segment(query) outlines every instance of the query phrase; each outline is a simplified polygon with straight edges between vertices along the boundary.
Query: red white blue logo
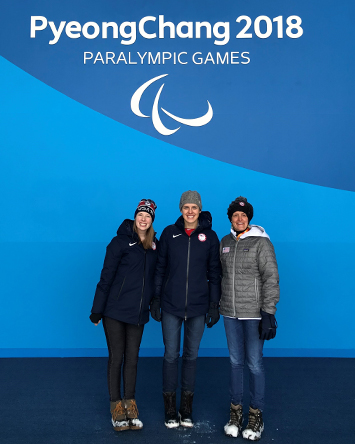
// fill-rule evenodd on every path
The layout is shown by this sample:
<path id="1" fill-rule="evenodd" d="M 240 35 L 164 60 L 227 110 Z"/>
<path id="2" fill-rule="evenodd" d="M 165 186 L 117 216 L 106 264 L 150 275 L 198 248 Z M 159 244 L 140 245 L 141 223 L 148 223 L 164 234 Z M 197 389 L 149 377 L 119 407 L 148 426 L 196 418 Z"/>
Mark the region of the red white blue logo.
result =
<path id="1" fill-rule="evenodd" d="M 198 239 L 202 242 L 206 241 L 206 239 L 207 239 L 205 234 L 201 233 L 198 235 Z"/>

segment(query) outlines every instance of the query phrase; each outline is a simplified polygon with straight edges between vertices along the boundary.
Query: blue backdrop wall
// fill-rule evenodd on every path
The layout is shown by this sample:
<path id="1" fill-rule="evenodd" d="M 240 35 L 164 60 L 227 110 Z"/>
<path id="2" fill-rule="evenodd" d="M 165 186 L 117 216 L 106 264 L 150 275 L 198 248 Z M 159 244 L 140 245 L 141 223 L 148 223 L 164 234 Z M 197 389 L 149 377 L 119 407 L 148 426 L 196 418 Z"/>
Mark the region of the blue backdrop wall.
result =
<path id="1" fill-rule="evenodd" d="M 1 186 L 0 220 L 2 303 L 0 356 L 98 356 L 106 354 L 103 328 L 93 326 L 88 319 L 95 287 L 99 278 L 106 247 L 124 218 L 131 217 L 140 198 L 152 197 L 158 205 L 155 229 L 159 233 L 179 216 L 178 203 L 181 193 L 189 188 L 200 191 L 204 208 L 212 212 L 214 228 L 221 238 L 231 228 L 225 212 L 231 200 L 244 194 L 254 206 L 254 223 L 264 226 L 275 246 L 280 272 L 281 297 L 277 312 L 278 336 L 266 345 L 266 356 L 355 356 L 352 316 L 355 308 L 352 280 L 355 209 L 353 102 L 354 63 L 349 52 L 355 42 L 350 30 L 355 7 L 343 2 L 308 2 L 254 1 L 250 6 L 228 1 L 183 2 L 170 6 L 160 1 L 136 1 L 129 6 L 119 2 L 107 1 L 100 5 L 77 2 L 2 1 L 0 36 Z M 146 88 L 139 103 L 140 111 L 148 116 L 163 82 L 158 111 L 163 129 L 181 129 L 168 137 L 157 130 L 152 119 L 139 117 L 130 106 L 133 93 L 148 80 L 168 73 Z M 200 353 L 209 356 L 228 354 L 222 321 L 203 336 Z M 158 355 L 162 353 L 161 325 L 151 320 L 144 333 L 141 355 Z M 101 27 L 103 22 L 132 23 L 121 31 L 128 33 L 136 22 L 136 41 L 124 46 L 121 37 L 102 39 Z M 64 29 L 56 44 L 49 44 L 54 34 L 50 25 L 31 36 L 34 26 L 45 26 L 44 18 L 59 30 L 60 22 L 78 21 L 82 32 L 78 38 L 70 38 Z M 189 126 L 165 115 L 162 109 L 188 120 L 207 114 L 207 99 L 213 109 L 213 118 L 202 126 Z M 165 30 L 164 38 L 159 38 L 159 14 L 175 26 L 175 39 Z M 287 17 L 298 16 L 303 22 L 292 32 L 303 34 L 295 38 L 287 36 Z M 192 37 L 179 37 L 177 25 L 183 21 L 194 23 Z M 195 26 L 197 21 L 211 23 L 211 38 L 204 34 L 197 40 Z M 235 21 L 240 16 L 250 17 L 252 38 L 235 38 L 249 20 Z M 141 18 L 156 17 L 145 23 L 145 32 L 158 37 L 148 39 L 138 33 Z M 161 63 L 140 62 L 138 53 L 150 52 Z M 96 38 L 84 38 L 84 24 L 95 23 L 86 29 L 93 35 L 98 23 L 101 32 Z M 118 64 L 106 63 L 106 52 L 114 53 Z M 180 25 L 180 35 L 190 35 L 190 25 Z M 217 52 L 228 58 L 228 63 L 217 63 Z M 174 63 L 174 54 L 187 64 Z M 172 54 L 163 64 L 163 52 Z M 282 21 L 283 37 L 278 36 L 278 31 Z"/>

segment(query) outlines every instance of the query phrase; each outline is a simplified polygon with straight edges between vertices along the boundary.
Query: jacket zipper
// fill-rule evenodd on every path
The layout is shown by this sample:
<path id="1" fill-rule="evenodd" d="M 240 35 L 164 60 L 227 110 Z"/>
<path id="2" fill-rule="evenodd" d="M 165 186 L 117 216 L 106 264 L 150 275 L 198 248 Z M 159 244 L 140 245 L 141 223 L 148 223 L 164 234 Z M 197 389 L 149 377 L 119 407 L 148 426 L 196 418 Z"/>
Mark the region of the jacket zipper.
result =
<path id="1" fill-rule="evenodd" d="M 236 239 L 235 249 L 234 253 L 233 264 L 233 293 L 234 297 L 233 299 L 234 317 L 236 317 L 236 306 L 235 283 L 235 265 L 236 259 L 237 245 L 239 241 L 239 239 Z"/>
<path id="2" fill-rule="evenodd" d="M 259 298 L 258 295 L 258 287 L 257 280 L 255 277 L 255 286 L 256 302 L 258 303 Z"/>
<path id="3" fill-rule="evenodd" d="M 146 250 L 144 250 L 144 265 L 143 278 L 142 293 L 141 297 L 139 313 L 138 322 L 138 326 L 140 325 L 139 322 L 140 321 L 142 305 L 144 293 L 145 283 L 145 278 L 146 260 Z"/>
<path id="4" fill-rule="evenodd" d="M 187 306 L 188 288 L 188 281 L 189 271 L 190 253 L 190 243 L 191 237 L 189 237 L 188 243 L 188 247 L 187 264 L 187 268 L 186 285 L 186 292 L 185 309 L 185 320 L 187 320 Z"/>

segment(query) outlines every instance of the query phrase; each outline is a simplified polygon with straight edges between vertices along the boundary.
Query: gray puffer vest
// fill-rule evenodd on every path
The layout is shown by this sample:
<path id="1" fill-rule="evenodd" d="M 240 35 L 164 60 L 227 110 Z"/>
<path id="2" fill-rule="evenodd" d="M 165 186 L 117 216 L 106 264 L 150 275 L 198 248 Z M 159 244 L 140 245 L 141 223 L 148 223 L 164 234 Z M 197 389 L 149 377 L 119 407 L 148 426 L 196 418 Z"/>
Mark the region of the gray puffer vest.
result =
<path id="1" fill-rule="evenodd" d="M 260 318 L 260 309 L 274 315 L 276 311 L 276 305 L 279 300 L 279 278 L 276 258 L 273 246 L 263 228 L 256 225 L 251 225 L 251 230 L 237 239 L 231 233 L 223 238 L 220 245 L 220 253 L 222 268 L 222 294 L 220 304 L 220 312 L 223 316 L 242 318 Z"/>

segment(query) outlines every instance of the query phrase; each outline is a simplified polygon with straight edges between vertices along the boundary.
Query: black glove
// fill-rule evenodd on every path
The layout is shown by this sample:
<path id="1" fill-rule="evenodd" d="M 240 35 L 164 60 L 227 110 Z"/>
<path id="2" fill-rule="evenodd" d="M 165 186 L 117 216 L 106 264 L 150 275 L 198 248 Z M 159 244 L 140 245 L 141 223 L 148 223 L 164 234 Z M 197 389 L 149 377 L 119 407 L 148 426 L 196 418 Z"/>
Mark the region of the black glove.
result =
<path id="1" fill-rule="evenodd" d="M 161 320 L 161 309 L 160 298 L 158 297 L 153 297 L 153 299 L 151 301 L 150 308 L 151 316 L 155 321 L 160 322 Z"/>
<path id="2" fill-rule="evenodd" d="M 211 328 L 214 325 L 219 321 L 220 317 L 218 306 L 219 305 L 215 302 L 210 302 L 208 314 L 207 313 L 205 323 L 207 324 L 207 328 Z"/>
<path id="3" fill-rule="evenodd" d="M 262 318 L 260 321 L 259 326 L 259 338 L 262 340 L 268 340 L 273 339 L 276 335 L 276 333 L 277 323 L 274 315 L 272 314 L 267 313 L 261 310 L 261 314 Z"/>
<path id="4" fill-rule="evenodd" d="M 102 318 L 102 314 L 95 313 L 91 313 L 90 318 L 91 322 L 95 324 L 97 324 Z"/>

